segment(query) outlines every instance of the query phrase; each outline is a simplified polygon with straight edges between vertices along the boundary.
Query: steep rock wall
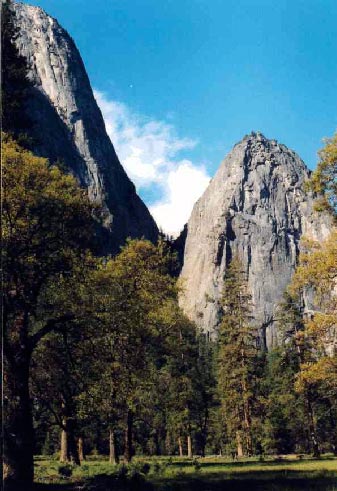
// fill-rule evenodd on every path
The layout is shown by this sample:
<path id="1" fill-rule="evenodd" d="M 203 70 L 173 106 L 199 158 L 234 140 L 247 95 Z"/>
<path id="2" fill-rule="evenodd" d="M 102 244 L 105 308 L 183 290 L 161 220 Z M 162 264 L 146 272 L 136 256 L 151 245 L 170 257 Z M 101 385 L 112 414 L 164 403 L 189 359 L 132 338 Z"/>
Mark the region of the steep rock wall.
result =
<path id="1" fill-rule="evenodd" d="M 326 215 L 320 215 L 313 211 L 313 196 L 304 190 L 304 183 L 311 174 L 304 163 L 293 151 L 273 140 L 269 140 L 259 133 L 252 133 L 237 144 L 225 159 L 203 195 L 194 206 L 188 225 L 181 278 L 184 290 L 179 301 L 186 314 L 198 324 L 202 330 L 214 337 L 219 321 L 219 302 L 226 268 L 234 255 L 239 256 L 245 269 L 252 298 L 254 322 L 259 327 L 263 343 L 269 347 L 277 344 L 277 308 L 286 287 L 289 283 L 297 263 L 301 236 L 306 235 L 316 239 L 326 238 L 331 228 L 331 219 Z"/>
<path id="2" fill-rule="evenodd" d="M 94 97 L 81 57 L 73 41 L 66 31 L 51 17 L 40 8 L 18 3 L 14 3 L 16 22 L 19 32 L 17 43 L 20 52 L 27 60 L 29 71 L 29 77 L 33 85 L 27 104 L 27 109 L 32 122 L 31 135 L 34 140 L 34 151 L 40 155 L 47 157 L 53 162 L 61 160 L 65 165 L 79 180 L 82 186 L 86 187 L 91 200 L 100 204 L 103 208 L 104 226 L 101 248 L 103 252 L 115 252 L 127 237 L 144 237 L 154 241 L 158 234 L 158 229 L 147 208 L 137 194 L 134 186 L 127 176 L 119 161 L 105 128 L 103 117 Z"/>

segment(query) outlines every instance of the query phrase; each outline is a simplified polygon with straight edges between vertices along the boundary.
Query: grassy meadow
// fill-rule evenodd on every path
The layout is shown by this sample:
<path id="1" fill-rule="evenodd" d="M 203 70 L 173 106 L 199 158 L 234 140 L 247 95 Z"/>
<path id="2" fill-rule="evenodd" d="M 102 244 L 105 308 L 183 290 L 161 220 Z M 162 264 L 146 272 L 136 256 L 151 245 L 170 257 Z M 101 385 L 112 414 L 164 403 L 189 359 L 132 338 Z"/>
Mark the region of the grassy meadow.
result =
<path id="1" fill-rule="evenodd" d="M 320 460 L 315 460 L 307 456 L 298 456 L 294 455 L 285 457 L 267 457 L 262 461 L 255 458 L 233 461 L 227 458 L 217 457 L 195 458 L 191 460 L 186 458 L 168 457 L 137 458 L 129 465 L 120 464 L 116 466 L 111 465 L 104 457 L 89 457 L 80 467 L 62 466 L 57 460 L 53 460 L 43 457 L 36 457 L 35 462 L 36 471 L 35 484 L 36 491 L 103 491 L 107 490 L 134 491 L 218 491 L 222 490 L 239 491 L 247 490 L 258 491 L 270 490 L 275 491 L 293 491 L 297 490 L 316 491 L 337 491 L 337 459 L 330 455 L 325 455 Z"/>

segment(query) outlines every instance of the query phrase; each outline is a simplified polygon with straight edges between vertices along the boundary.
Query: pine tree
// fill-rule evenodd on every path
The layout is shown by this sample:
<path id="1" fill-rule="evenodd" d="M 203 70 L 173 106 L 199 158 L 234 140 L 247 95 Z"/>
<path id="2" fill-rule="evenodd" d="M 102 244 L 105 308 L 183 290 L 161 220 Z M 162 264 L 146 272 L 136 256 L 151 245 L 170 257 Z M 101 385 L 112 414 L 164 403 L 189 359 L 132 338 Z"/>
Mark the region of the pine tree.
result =
<path id="1" fill-rule="evenodd" d="M 226 272 L 222 296 L 222 309 L 223 313 L 219 333 L 218 370 L 218 382 L 219 396 L 225 421 L 223 422 L 227 429 L 228 442 L 232 446 L 236 445 L 238 456 L 253 454 L 253 431 L 252 427 L 254 392 L 254 364 L 257 354 L 257 332 L 252 323 L 251 306 L 251 300 L 242 266 L 239 260 L 234 258 Z"/>
<path id="2" fill-rule="evenodd" d="M 298 452 L 307 452 L 308 447 L 307 442 L 305 407 L 303 396 L 297 393 L 294 386 L 295 379 L 299 369 L 299 359 L 296 344 L 288 340 L 286 345 L 272 350 L 267 354 L 267 362 L 265 367 L 265 371 L 262 383 L 263 387 L 262 392 L 264 396 L 265 410 L 265 416 L 262 431 L 263 447 L 266 452 L 270 454 L 284 454 Z"/>

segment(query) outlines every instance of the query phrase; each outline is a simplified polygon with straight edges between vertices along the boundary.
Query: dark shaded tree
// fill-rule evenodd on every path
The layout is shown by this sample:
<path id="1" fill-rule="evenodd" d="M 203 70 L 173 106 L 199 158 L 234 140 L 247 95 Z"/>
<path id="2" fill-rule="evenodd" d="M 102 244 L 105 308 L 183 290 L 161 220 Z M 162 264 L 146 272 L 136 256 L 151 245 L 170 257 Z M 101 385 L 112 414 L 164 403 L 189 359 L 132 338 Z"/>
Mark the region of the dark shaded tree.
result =
<path id="1" fill-rule="evenodd" d="M 92 231 L 92 215 L 93 209 L 83 191 L 78 186 L 73 177 L 62 174 L 59 169 L 49 166 L 45 159 L 35 157 L 32 153 L 24 150 L 10 138 L 4 136 L 2 149 L 3 181 L 5 192 L 3 202 L 2 231 L 3 295 L 3 332 L 5 364 L 5 389 L 4 400 L 5 422 L 4 427 L 5 449 L 4 471 L 6 482 L 24 483 L 27 489 L 33 480 L 33 447 L 34 441 L 29 383 L 31 357 L 33 352 L 43 338 L 53 331 L 61 328 L 68 319 L 73 318 L 74 313 L 68 310 L 69 299 L 63 308 L 54 309 L 52 302 L 42 316 L 38 304 L 48 288 L 52 288 L 53 294 L 51 298 L 57 298 L 58 294 L 62 295 L 62 276 L 71 276 L 76 265 L 83 264 Z"/>
<path id="2" fill-rule="evenodd" d="M 1 116 L 2 124 L 2 131 L 12 135 L 23 144 L 28 144 L 27 132 L 31 123 L 26 111 L 26 107 L 27 99 L 31 85 L 28 76 L 28 71 L 26 61 L 24 57 L 20 55 L 15 43 L 18 36 L 18 29 L 15 24 L 15 12 L 12 6 L 12 0 L 5 0 L 1 5 L 1 43 L 2 65 L 2 95 L 2 112 Z"/>

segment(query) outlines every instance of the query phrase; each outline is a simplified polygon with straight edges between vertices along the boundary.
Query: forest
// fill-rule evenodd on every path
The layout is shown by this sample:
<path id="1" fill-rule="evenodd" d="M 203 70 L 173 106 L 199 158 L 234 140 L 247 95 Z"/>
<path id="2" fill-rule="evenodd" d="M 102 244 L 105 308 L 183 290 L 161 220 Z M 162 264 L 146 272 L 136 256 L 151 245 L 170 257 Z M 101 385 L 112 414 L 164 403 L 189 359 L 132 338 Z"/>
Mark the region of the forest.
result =
<path id="1" fill-rule="evenodd" d="M 318 243 L 308 239 L 304 241 L 297 269 L 279 307 L 280 345 L 267 351 L 261 342 L 259 327 L 254 324 L 251 295 L 240 257 L 233 258 L 226 272 L 221 303 L 221 319 L 216 339 L 210 339 L 189 320 L 179 306 L 179 296 L 184 287 L 177 277 L 181 266 L 172 240 L 161 233 L 156 244 L 144 239 L 129 239 L 115 256 L 98 255 L 100 206 L 89 201 L 86 193 L 59 162 L 51 162 L 32 153 L 33 145 L 27 133 L 23 106 L 29 83 L 24 62 L 14 47 L 15 30 L 8 11 L 4 10 L 2 27 L 6 72 L 3 80 L 2 143 L 2 232 L 4 387 L 4 471 L 8 489 L 28 489 L 34 479 L 34 454 L 57 460 L 64 476 L 93 456 L 101 456 L 112 466 L 127 465 L 138 457 L 150 458 L 162 456 L 193 459 L 219 455 L 233 460 L 292 454 L 311 455 L 317 460 L 324 454 L 337 455 L 337 380 L 336 321 L 337 233 L 334 229 L 328 238 Z M 317 168 L 306 186 L 318 195 L 316 206 L 318 211 L 328 210 L 337 220 L 337 134 L 326 140 Z M 314 292 L 317 309 L 311 316 L 303 316 L 303 295 L 310 290 Z"/>

